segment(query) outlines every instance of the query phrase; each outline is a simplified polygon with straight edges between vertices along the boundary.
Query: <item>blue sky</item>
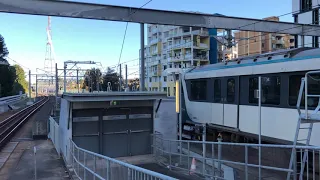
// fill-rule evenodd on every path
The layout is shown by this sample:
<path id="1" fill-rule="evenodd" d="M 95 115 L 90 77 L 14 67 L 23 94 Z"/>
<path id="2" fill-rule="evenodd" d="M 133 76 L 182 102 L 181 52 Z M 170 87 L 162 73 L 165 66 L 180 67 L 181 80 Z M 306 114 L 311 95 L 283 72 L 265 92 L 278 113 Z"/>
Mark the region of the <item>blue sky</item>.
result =
<path id="1" fill-rule="evenodd" d="M 117 64 L 119 57 L 125 26 L 125 22 L 117 22 L 64 18 L 52 17 L 52 34 L 56 57 L 59 68 L 63 67 L 63 61 L 68 60 L 91 60 L 101 62 L 104 67 Z M 44 64 L 46 44 L 46 35 L 47 17 L 41 16 L 20 15 L 0 13 L 0 22 L 8 22 L 0 26 L 0 34 L 4 37 L 10 53 L 9 57 L 15 60 L 19 63 L 35 72 L 35 68 L 43 68 Z M 154 0 L 144 7 L 147 8 L 180 11 L 180 10 L 191 11 L 197 11 L 207 13 L 218 13 L 231 16 L 254 18 L 262 18 L 270 16 L 276 16 L 287 13 L 292 11 L 291 0 L 270 0 L 266 1 L 248 0 L 241 1 L 237 0 L 160 0 Z M 139 24 L 130 23 L 128 27 L 127 36 L 124 47 L 121 62 L 139 58 L 139 48 L 140 44 L 139 37 Z M 88 2 L 117 5 L 139 7 L 148 1 L 146 0 L 77 0 L 81 2 Z M 128 63 L 129 73 L 135 72 L 138 68 L 138 61 Z M 292 15 L 281 17 L 281 21 L 293 22 Z M 10 64 L 15 64 L 11 60 Z"/>

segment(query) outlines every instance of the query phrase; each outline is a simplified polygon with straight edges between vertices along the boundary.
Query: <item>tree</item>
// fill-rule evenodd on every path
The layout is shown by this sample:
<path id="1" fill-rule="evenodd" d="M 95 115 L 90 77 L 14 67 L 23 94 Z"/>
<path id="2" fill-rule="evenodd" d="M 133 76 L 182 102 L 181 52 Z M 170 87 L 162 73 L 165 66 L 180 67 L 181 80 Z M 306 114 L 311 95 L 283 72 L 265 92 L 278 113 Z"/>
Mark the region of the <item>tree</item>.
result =
<path id="1" fill-rule="evenodd" d="M 106 91 L 108 90 L 108 83 L 111 83 L 111 90 L 114 91 L 118 91 L 119 89 L 120 76 L 119 74 L 115 72 L 115 70 L 110 68 L 109 66 L 106 73 L 103 77 L 103 81 L 102 88 L 105 92 Z M 121 76 L 121 80 L 123 83 L 123 80 Z"/>
<path id="2" fill-rule="evenodd" d="M 93 68 L 91 69 L 86 71 L 85 75 L 84 84 L 87 88 L 88 88 L 89 92 L 96 91 L 101 89 L 100 86 L 101 78 L 102 74 L 100 70 L 100 69 Z"/>
<path id="3" fill-rule="evenodd" d="M 0 59 L 3 59 L 3 61 L 5 57 L 8 57 L 6 56 L 10 53 L 9 52 L 6 46 L 4 39 L 2 35 L 0 35 Z"/>
<path id="4" fill-rule="evenodd" d="M 136 79 L 132 79 L 128 80 L 128 86 L 131 91 L 133 91 L 135 89 L 137 92 L 139 89 L 140 85 L 139 78 L 134 78 Z"/>
<path id="5" fill-rule="evenodd" d="M 25 78 L 25 73 L 22 67 L 18 65 L 15 65 L 11 67 L 14 68 L 15 75 L 15 79 L 13 84 L 12 93 L 10 94 L 15 95 L 19 94 L 20 91 L 22 91 L 22 93 L 26 93 L 28 90 L 28 83 Z"/>

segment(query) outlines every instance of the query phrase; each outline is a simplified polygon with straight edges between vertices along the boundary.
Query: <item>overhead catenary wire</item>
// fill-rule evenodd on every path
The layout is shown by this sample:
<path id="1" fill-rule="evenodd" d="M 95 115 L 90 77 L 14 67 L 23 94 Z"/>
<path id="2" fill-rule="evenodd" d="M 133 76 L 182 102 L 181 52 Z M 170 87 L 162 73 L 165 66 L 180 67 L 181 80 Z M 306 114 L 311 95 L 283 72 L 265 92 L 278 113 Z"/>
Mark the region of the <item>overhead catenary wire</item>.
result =
<path id="1" fill-rule="evenodd" d="M 127 21 L 124 34 L 122 43 L 121 47 L 120 54 L 118 62 L 118 66 L 117 67 L 121 66 L 120 65 L 121 58 L 122 54 L 125 41 L 126 37 L 126 35 L 128 27 L 128 23 Z M 144 4 L 137 9 L 137 10 L 129 14 L 128 17 L 129 17 L 134 14 L 138 11 L 138 9 L 140 9 L 150 3 L 152 0 L 150 0 Z"/>

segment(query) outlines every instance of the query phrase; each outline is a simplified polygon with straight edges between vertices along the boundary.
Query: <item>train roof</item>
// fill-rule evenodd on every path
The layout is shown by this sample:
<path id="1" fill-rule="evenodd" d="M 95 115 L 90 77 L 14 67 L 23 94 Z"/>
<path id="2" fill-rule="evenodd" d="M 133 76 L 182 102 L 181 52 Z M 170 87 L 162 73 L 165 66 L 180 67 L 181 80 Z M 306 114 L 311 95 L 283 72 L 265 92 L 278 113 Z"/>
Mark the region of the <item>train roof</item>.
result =
<path id="1" fill-rule="evenodd" d="M 207 71 L 218 70 L 228 68 L 232 68 L 248 66 L 267 64 L 281 62 L 300 60 L 314 58 L 319 58 L 320 56 L 320 48 L 316 48 L 305 47 L 301 48 L 297 48 L 285 50 L 276 51 L 274 52 L 256 55 L 241 57 L 224 62 L 197 67 L 189 71 L 188 73 L 194 73 L 198 72 Z"/>

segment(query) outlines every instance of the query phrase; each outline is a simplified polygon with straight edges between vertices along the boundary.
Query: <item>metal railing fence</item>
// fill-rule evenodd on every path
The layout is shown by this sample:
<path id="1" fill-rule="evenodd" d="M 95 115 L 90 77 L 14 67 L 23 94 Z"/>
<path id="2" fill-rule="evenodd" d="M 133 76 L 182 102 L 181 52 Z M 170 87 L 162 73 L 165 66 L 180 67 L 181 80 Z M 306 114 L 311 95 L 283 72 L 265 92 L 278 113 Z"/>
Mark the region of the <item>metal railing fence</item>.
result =
<path id="1" fill-rule="evenodd" d="M 73 168 L 74 172 L 79 179 L 84 180 L 94 180 L 98 179 L 103 180 L 118 180 L 122 179 L 131 180 L 138 180 L 142 179 L 147 180 L 174 180 L 176 179 L 162 174 L 138 167 L 124 162 L 111 158 L 89 151 L 79 147 L 70 139 L 70 145 L 71 165 Z"/>
<path id="2" fill-rule="evenodd" d="M 207 177 L 219 179 L 228 179 L 235 174 L 242 179 L 261 179 L 267 177 L 272 177 L 279 180 L 286 179 L 287 173 L 291 172 L 292 176 L 291 179 L 297 179 L 301 164 L 295 163 L 291 170 L 288 165 L 289 165 L 292 148 L 295 154 L 294 158 L 294 162 L 298 162 L 302 157 L 304 152 L 307 151 L 308 153 L 307 161 L 305 165 L 305 179 L 320 179 L 320 155 L 320 147 L 308 146 L 279 145 L 275 144 L 258 144 L 238 143 L 216 142 L 209 142 L 182 140 L 173 140 L 163 139 L 161 135 L 152 135 L 152 142 L 153 152 L 158 162 L 163 164 L 172 169 L 178 169 L 190 174 L 194 173 L 204 178 Z M 196 161 L 196 169 L 194 170 L 190 169 L 193 159 Z M 258 152 L 259 146 L 261 149 L 261 165 L 259 165 L 259 159 Z M 261 168 L 261 174 L 259 177 L 258 169 Z M 202 147 L 206 147 L 206 151 L 203 151 Z M 202 152 L 206 152 L 204 156 Z"/>

